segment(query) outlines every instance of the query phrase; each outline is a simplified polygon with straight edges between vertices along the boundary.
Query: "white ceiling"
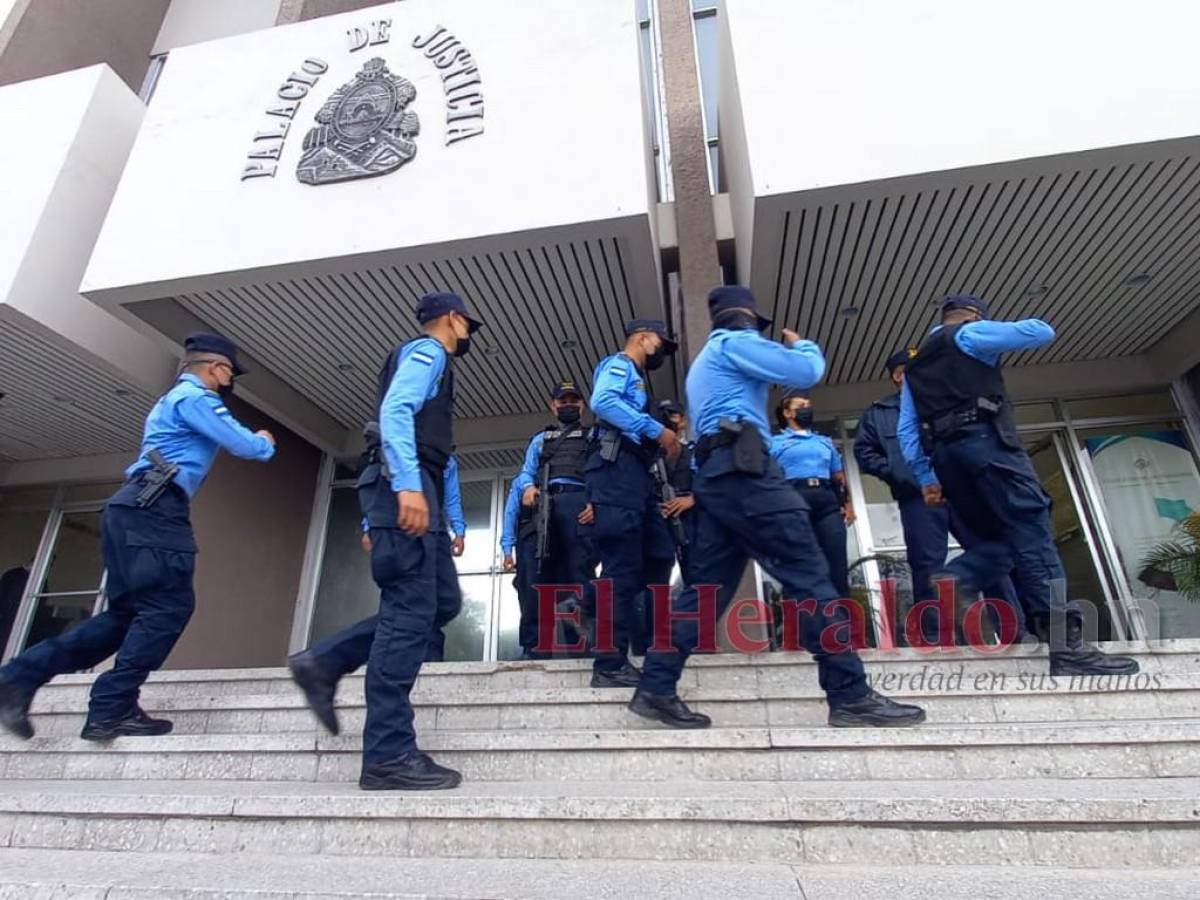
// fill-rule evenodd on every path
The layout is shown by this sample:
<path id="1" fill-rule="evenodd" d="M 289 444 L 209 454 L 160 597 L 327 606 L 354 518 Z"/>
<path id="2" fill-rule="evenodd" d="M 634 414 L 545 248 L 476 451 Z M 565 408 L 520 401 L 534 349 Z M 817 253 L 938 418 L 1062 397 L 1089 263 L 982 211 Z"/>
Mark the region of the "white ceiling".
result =
<path id="1" fill-rule="evenodd" d="M 773 308 L 776 321 L 821 343 L 830 362 L 826 382 L 835 385 L 879 380 L 885 358 L 894 350 L 918 341 L 933 322 L 938 298 L 952 292 L 971 292 L 989 300 L 995 318 L 1045 317 L 1058 330 L 1058 340 L 1043 350 L 1013 359 L 1015 366 L 1109 358 L 1142 354 L 1200 304 L 1200 140 L 1191 139 L 1096 151 L 760 199 L 755 237 L 753 283 L 764 304 Z M 1131 277 L 1150 274 L 1145 283 L 1130 284 Z"/>

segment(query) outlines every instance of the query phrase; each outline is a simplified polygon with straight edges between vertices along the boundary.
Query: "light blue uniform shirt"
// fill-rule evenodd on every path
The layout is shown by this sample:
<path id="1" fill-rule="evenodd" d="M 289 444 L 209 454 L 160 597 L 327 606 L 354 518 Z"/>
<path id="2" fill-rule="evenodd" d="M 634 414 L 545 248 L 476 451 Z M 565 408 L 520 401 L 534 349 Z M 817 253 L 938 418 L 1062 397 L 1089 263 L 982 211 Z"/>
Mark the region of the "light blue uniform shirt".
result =
<path id="1" fill-rule="evenodd" d="M 265 461 L 273 457 L 275 449 L 269 440 L 250 431 L 233 417 L 218 394 L 207 389 L 198 376 L 188 373 L 180 376 L 174 386 L 160 398 L 147 416 L 139 459 L 124 471 L 127 478 L 152 467 L 147 457 L 150 450 L 158 449 L 167 461 L 180 467 L 174 479 L 190 497 L 195 495 L 211 468 L 219 449 L 223 448 L 237 457 Z"/>
<path id="2" fill-rule="evenodd" d="M 465 537 L 466 523 L 462 504 L 458 465 L 456 457 L 451 454 L 444 472 L 444 512 L 451 531 L 457 537 Z"/>
<path id="3" fill-rule="evenodd" d="M 545 440 L 545 432 L 541 431 L 534 435 L 527 448 L 522 468 L 513 483 L 519 486 L 519 490 L 523 492 L 527 487 L 537 485 L 539 480 L 539 464 L 541 453 Z M 584 485 L 580 479 L 570 477 L 560 476 L 551 479 L 550 484 L 561 484 Z M 561 425 L 557 427 L 573 430 L 586 427 L 581 424 L 571 426 Z"/>
<path id="4" fill-rule="evenodd" d="M 780 465 L 787 480 L 812 478 L 831 479 L 834 473 L 841 473 L 844 469 L 842 456 L 829 437 L 810 431 L 799 431 L 790 428 L 773 436 L 770 446 L 770 454 Z"/>
<path id="5" fill-rule="evenodd" d="M 644 439 L 656 441 L 664 427 L 645 410 L 648 395 L 644 375 L 628 356 L 622 352 L 607 357 L 596 366 L 593 376 L 594 388 L 590 404 L 595 416 L 602 421 L 619 429 L 626 438 L 639 444 Z"/>
<path id="6" fill-rule="evenodd" d="M 380 409 L 380 425 L 382 449 L 391 473 L 391 487 L 394 492 L 422 490 L 421 473 L 416 449 L 415 418 L 426 402 L 437 395 L 448 357 L 444 346 L 434 338 L 426 337 L 408 343 L 402 348 L 395 372 Z"/>
<path id="7" fill-rule="evenodd" d="M 802 339 L 788 348 L 749 329 L 736 330 L 718 329 L 713 331 L 691 367 L 686 382 L 690 421 L 699 437 L 718 433 L 720 419 L 727 418 L 752 424 L 760 433 L 765 443 L 771 442 L 771 432 L 765 415 L 770 384 L 806 389 L 820 381 L 825 371 L 825 361 L 818 344 Z"/>
<path id="8" fill-rule="evenodd" d="M 1032 318 L 1013 322 L 1003 322 L 984 320 L 964 324 L 955 335 L 955 345 L 969 356 L 994 367 L 999 366 L 1001 353 L 1036 349 L 1053 341 L 1056 335 L 1052 327 L 1041 319 Z M 920 434 L 920 422 L 907 380 L 901 388 L 901 402 L 897 434 L 902 452 L 922 488 L 937 483 L 937 478 L 921 445 Z M 944 327 L 938 324 L 931 332 L 935 332 Z"/>
<path id="9" fill-rule="evenodd" d="M 518 536 L 518 521 L 520 508 L 521 491 L 514 480 L 511 486 L 505 504 L 502 530 L 500 544 L 504 556 L 512 553 L 516 545 Z"/>

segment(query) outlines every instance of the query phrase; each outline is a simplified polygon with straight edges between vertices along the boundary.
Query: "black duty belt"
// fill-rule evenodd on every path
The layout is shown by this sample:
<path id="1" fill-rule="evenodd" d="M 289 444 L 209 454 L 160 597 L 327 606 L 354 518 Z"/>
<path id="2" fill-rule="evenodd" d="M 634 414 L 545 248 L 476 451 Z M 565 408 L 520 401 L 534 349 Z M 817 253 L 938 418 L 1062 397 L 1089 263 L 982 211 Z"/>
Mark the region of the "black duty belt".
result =
<path id="1" fill-rule="evenodd" d="M 586 486 L 581 484 L 561 483 L 551 483 L 548 487 L 548 491 L 551 495 L 565 493 L 581 492 L 586 490 Z"/>
<path id="2" fill-rule="evenodd" d="M 801 478 L 789 479 L 790 483 L 795 487 L 814 488 L 831 488 L 832 484 L 831 479 L 810 477 L 808 478 Z"/>
<path id="3" fill-rule="evenodd" d="M 931 433 L 934 439 L 940 441 L 950 440 L 961 435 L 964 429 L 977 424 L 992 422 L 994 416 L 984 411 L 977 409 L 967 409 L 950 413 L 934 419 L 929 423 Z"/>
<path id="4" fill-rule="evenodd" d="M 737 434 L 727 431 L 720 431 L 716 433 L 704 435 L 700 437 L 695 446 L 694 455 L 698 465 L 704 465 L 712 452 L 718 448 L 732 446 L 737 440 Z"/>

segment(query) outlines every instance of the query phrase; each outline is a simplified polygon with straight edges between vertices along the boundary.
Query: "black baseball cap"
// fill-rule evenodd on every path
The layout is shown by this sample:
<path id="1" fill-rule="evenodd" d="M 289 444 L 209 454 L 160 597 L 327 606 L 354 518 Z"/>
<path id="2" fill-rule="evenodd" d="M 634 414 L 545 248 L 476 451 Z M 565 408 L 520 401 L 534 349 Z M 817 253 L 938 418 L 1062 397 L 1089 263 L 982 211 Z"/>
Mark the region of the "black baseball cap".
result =
<path id="1" fill-rule="evenodd" d="M 213 353 L 227 358 L 230 362 L 235 376 L 246 374 L 246 369 L 238 363 L 238 347 L 233 341 L 219 334 L 198 332 L 189 335 L 185 338 L 184 347 L 186 353 Z"/>
<path id="2" fill-rule="evenodd" d="M 469 330 L 472 333 L 483 327 L 483 323 L 472 317 L 465 302 L 459 295 L 448 292 L 425 293 L 418 302 L 415 312 L 418 322 L 424 324 L 451 313 L 458 313 L 468 320 Z"/>
<path id="3" fill-rule="evenodd" d="M 982 318 L 988 318 L 989 308 L 987 302 L 971 294 L 953 294 L 945 296 L 941 302 L 941 311 L 943 315 L 951 310 L 965 309 L 975 312 Z"/>
<path id="4" fill-rule="evenodd" d="M 629 337 L 639 333 L 651 333 L 660 337 L 664 344 L 664 354 L 669 355 L 674 354 L 678 348 L 678 343 L 670 334 L 664 322 L 656 319 L 636 319 L 627 323 L 625 327 L 625 336 Z"/>
<path id="5" fill-rule="evenodd" d="M 739 285 L 723 285 L 710 290 L 707 300 L 710 318 L 715 318 L 719 313 L 732 309 L 743 309 L 748 310 L 756 316 L 758 331 L 764 331 L 772 325 L 773 320 L 760 312 L 754 294 L 749 288 Z"/>
<path id="6" fill-rule="evenodd" d="M 573 379 L 563 379 L 556 385 L 551 394 L 551 399 L 556 400 L 560 399 L 565 396 L 573 395 L 583 399 L 583 393 L 576 383 Z"/>
<path id="7" fill-rule="evenodd" d="M 917 354 L 917 349 L 911 347 L 893 353 L 887 360 L 885 364 L 885 369 L 890 375 L 899 366 L 906 366 Z"/>

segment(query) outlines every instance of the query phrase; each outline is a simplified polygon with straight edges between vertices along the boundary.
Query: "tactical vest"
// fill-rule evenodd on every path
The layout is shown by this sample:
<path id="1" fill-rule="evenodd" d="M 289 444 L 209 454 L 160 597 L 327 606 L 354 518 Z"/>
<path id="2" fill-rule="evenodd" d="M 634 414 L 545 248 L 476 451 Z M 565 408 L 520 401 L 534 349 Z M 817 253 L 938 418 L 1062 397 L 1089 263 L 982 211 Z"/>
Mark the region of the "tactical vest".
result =
<path id="1" fill-rule="evenodd" d="M 568 478 L 582 481 L 584 464 L 589 452 L 589 429 L 577 424 L 568 429 L 560 426 L 547 427 L 544 434 L 539 462 L 539 473 L 542 466 L 549 464 L 549 479 Z"/>
<path id="2" fill-rule="evenodd" d="M 424 403 L 414 420 L 415 441 L 419 463 L 430 473 L 439 491 L 443 483 L 444 472 L 453 449 L 452 425 L 454 404 L 454 376 L 452 362 L 448 359 L 436 395 Z M 380 374 L 377 393 L 376 416 L 380 415 L 385 397 L 394 377 L 402 351 L 411 341 L 396 348 L 388 357 Z"/>
<path id="3" fill-rule="evenodd" d="M 942 328 L 930 334 L 922 343 L 917 354 L 906 366 L 905 376 L 919 419 L 937 431 L 936 424 L 955 413 L 967 415 L 977 410 L 980 398 L 1000 406 L 999 413 L 985 417 L 994 424 L 1002 440 L 1015 449 L 1021 447 L 1000 367 L 990 365 L 969 355 L 958 346 L 955 337 L 962 324 Z"/>

